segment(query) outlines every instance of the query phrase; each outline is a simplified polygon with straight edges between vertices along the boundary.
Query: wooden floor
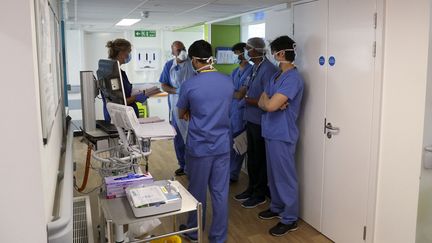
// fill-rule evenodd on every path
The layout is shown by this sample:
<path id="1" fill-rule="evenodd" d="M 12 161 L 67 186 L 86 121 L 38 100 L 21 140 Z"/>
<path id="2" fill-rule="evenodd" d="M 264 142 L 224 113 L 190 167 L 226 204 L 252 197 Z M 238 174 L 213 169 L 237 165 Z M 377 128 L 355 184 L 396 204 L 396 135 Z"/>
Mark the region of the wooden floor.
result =
<path id="1" fill-rule="evenodd" d="M 229 213 L 229 219 L 228 242 L 255 243 L 287 242 L 298 243 L 317 243 L 332 242 L 303 221 L 299 220 L 299 227 L 297 231 L 291 232 L 282 237 L 274 237 L 268 234 L 268 230 L 278 222 L 278 219 L 270 220 L 261 220 L 256 216 L 259 212 L 268 208 L 269 202 L 254 209 L 246 209 L 241 207 L 239 202 L 232 199 L 233 196 L 245 189 L 248 181 L 247 176 L 243 172 L 238 182 L 230 186 Z M 159 141 L 151 143 L 152 153 L 149 159 L 150 163 L 149 170 L 156 180 L 173 178 L 174 170 L 178 168 L 173 147 L 172 141 Z M 84 167 L 87 145 L 81 141 L 81 137 L 74 138 L 74 159 L 77 163 L 77 170 L 75 174 L 78 185 L 81 185 L 82 179 L 84 172 Z M 98 190 L 88 193 L 91 199 L 92 216 L 95 240 L 98 239 L 96 227 L 99 224 L 97 202 L 96 197 Z M 88 184 L 86 190 L 88 192 L 101 185 L 101 179 L 95 171 L 91 170 Z M 208 242 L 207 237 L 212 215 L 210 199 L 208 195 L 207 219 L 206 217 L 207 226 L 204 236 L 204 242 Z M 162 232 L 166 232 L 172 229 L 171 221 L 164 219 L 161 226 L 154 230 L 153 234 L 157 234 Z M 187 188 L 188 182 L 186 176 L 175 178 L 179 181 Z M 186 219 L 186 215 L 178 217 L 179 223 L 184 223 Z M 83 195 L 75 191 L 75 196 Z M 187 240 L 182 241 L 187 243 Z"/>

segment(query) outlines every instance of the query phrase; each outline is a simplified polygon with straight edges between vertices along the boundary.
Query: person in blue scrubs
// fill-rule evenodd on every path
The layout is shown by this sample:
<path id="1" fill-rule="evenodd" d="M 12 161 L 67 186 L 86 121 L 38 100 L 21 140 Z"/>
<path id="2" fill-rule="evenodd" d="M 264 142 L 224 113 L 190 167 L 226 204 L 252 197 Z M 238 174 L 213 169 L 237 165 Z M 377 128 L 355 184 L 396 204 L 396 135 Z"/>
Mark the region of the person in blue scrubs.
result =
<path id="1" fill-rule="evenodd" d="M 193 43 L 188 50 L 188 54 L 192 61 L 192 65 L 199 74 L 184 82 L 180 91 L 180 97 L 177 104 L 179 117 L 189 121 L 189 126 L 186 144 L 186 155 L 189 184 L 188 190 L 203 206 L 203 221 L 205 226 L 207 188 L 209 188 L 212 202 L 213 218 L 209 233 L 209 242 L 214 243 L 221 243 L 227 241 L 228 217 L 228 199 L 230 159 L 230 108 L 234 91 L 234 87 L 230 77 L 216 71 L 213 67 L 212 48 L 210 44 L 202 39 Z M 180 225 L 181 230 L 198 226 L 196 212 L 189 214 L 187 225 Z M 188 239 L 193 241 L 197 239 L 197 232 L 185 234 Z"/>
<path id="2" fill-rule="evenodd" d="M 171 52 L 174 57 L 166 63 L 161 74 L 159 81 L 162 87 L 162 90 L 168 93 L 168 102 L 170 113 L 170 122 L 176 131 L 176 135 L 174 138 L 174 146 L 179 166 L 174 175 L 181 176 L 185 174 L 185 142 L 188 124 L 187 121 L 179 119 L 176 104 L 177 104 L 182 83 L 194 75 L 193 67 L 190 60 L 187 55 L 185 47 L 183 43 L 179 41 L 174 41 L 171 46 Z"/>
<path id="3" fill-rule="evenodd" d="M 252 69 L 252 65 L 245 59 L 243 55 L 246 44 L 241 42 L 236 44 L 232 48 L 233 53 L 236 57 L 236 62 L 239 62 L 239 67 L 235 68 L 231 74 L 231 76 L 235 89 L 231 106 L 231 125 L 232 145 L 234 142 L 234 138 L 241 134 L 245 129 L 245 123 L 243 119 L 244 110 L 245 106 L 243 100 L 244 96 L 241 89 L 245 84 L 247 77 L 249 77 Z M 231 151 L 230 166 L 230 183 L 236 182 L 238 181 L 245 154 L 238 154 L 232 147 Z"/>
<path id="4" fill-rule="evenodd" d="M 115 40 L 107 42 L 106 46 L 108 49 L 108 58 L 112 60 L 117 60 L 121 65 L 126 64 L 131 60 L 131 43 L 127 40 L 119 38 Z M 123 88 L 126 98 L 127 105 L 132 107 L 136 114 L 138 118 L 139 116 L 138 106 L 137 108 L 136 102 L 144 103 L 148 97 L 148 96 L 143 93 L 140 93 L 136 95 L 132 95 L 132 85 L 129 80 L 127 76 L 125 71 L 121 70 L 121 72 L 123 83 Z M 102 94 L 103 105 L 104 119 L 107 123 L 111 121 L 108 111 L 106 107 L 106 101 L 104 96 Z"/>
<path id="5" fill-rule="evenodd" d="M 265 56 L 265 41 L 261 38 L 256 37 L 248 39 L 244 54 L 246 60 L 251 61 L 253 65 L 251 73 L 247 79 L 245 86 L 242 90 L 245 95 L 244 99 L 246 104 L 244 114 L 244 119 L 246 122 L 246 127 L 248 144 L 247 153 L 247 167 L 249 179 L 248 188 L 243 192 L 235 196 L 234 199 L 242 202 L 242 207 L 247 208 L 253 208 L 266 202 L 266 196 L 270 195 L 267 184 L 266 159 L 265 144 L 264 139 L 261 134 L 261 116 L 263 112 L 258 106 L 258 101 L 266 85 L 277 71 L 277 69 Z"/>
<path id="6" fill-rule="evenodd" d="M 299 136 L 299 130 L 297 124 L 297 120 L 300 110 L 304 87 L 304 81 L 293 63 L 295 58 L 295 42 L 287 36 L 281 36 L 273 41 L 270 45 L 274 60 L 281 70 L 273 76 L 271 80 L 267 85 L 259 100 L 259 107 L 265 112 L 262 117 L 262 134 L 265 139 L 267 162 L 268 181 L 271 194 L 271 201 L 270 208 L 264 211 L 259 213 L 259 218 L 264 219 L 281 218 L 280 222 L 269 230 L 270 235 L 281 236 L 289 232 L 297 229 L 297 222 L 299 209 L 297 176 L 295 162 L 295 154 L 296 146 Z"/>

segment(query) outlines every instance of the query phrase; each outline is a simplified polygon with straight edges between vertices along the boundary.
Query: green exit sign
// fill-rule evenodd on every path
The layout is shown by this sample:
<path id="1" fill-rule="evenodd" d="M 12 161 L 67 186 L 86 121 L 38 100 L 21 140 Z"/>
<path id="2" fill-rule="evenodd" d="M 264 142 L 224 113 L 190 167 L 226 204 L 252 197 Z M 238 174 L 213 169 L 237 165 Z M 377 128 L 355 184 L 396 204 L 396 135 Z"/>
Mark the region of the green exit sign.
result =
<path id="1" fill-rule="evenodd" d="M 154 30 L 135 30 L 135 37 L 156 37 L 156 31 Z"/>

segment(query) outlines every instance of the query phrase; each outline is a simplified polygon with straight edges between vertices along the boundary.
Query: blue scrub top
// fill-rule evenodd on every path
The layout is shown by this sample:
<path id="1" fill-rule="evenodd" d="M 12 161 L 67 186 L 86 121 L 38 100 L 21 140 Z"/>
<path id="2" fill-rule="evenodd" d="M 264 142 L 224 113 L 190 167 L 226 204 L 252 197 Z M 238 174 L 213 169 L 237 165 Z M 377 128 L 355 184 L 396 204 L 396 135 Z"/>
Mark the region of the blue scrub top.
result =
<path id="1" fill-rule="evenodd" d="M 287 97 L 288 97 L 288 105 L 287 109 L 264 113 L 262 117 L 262 135 L 265 139 L 282 141 L 294 144 L 297 142 L 299 135 L 299 130 L 296 122 L 299 114 L 304 88 L 304 82 L 297 69 L 295 68 L 281 74 L 281 76 L 276 80 L 280 72 L 274 75 L 271 80 L 266 86 L 265 91 L 270 99 L 274 94 L 279 93 Z"/>
<path id="2" fill-rule="evenodd" d="M 245 107 L 244 102 L 238 99 L 234 98 L 231 105 L 231 128 L 233 135 L 244 130 L 245 123 L 243 119 L 244 111 Z M 242 86 L 244 86 L 247 79 L 250 75 L 252 70 L 252 66 L 248 63 L 242 71 L 239 66 L 231 72 L 231 76 L 234 86 L 235 92 L 238 92 Z"/>
<path id="3" fill-rule="evenodd" d="M 126 97 L 127 98 L 131 97 L 132 89 L 132 85 L 129 80 L 127 76 L 125 71 L 121 70 L 122 79 L 123 83 L 123 87 L 124 93 Z M 109 113 L 107 109 L 106 104 L 105 97 L 102 95 L 103 104 L 104 118 L 106 122 L 110 122 L 111 120 Z M 135 102 L 131 104 L 128 105 L 131 106 L 134 110 L 138 118 L 139 116 L 139 111 L 137 106 Z"/>
<path id="4" fill-rule="evenodd" d="M 247 80 L 248 86 L 247 96 L 250 98 L 259 99 L 266 85 L 270 80 L 271 78 L 278 70 L 271 62 L 266 59 L 264 59 L 260 65 L 254 65 L 251 73 Z M 246 103 L 244 114 L 244 119 L 249 122 L 259 125 L 261 124 L 261 117 L 263 112 L 260 108 L 256 106 L 250 105 Z"/>
<path id="5" fill-rule="evenodd" d="M 190 117 L 186 146 L 186 152 L 191 155 L 196 157 L 200 157 L 216 155 L 230 152 L 230 107 L 232 100 L 234 88 L 231 78 L 218 72 L 213 71 L 211 72 L 202 72 L 183 83 L 180 92 L 180 96 L 176 106 L 181 109 L 189 110 L 191 118 Z"/>
<path id="6" fill-rule="evenodd" d="M 172 86 L 171 80 L 170 77 L 170 70 L 173 64 L 174 60 L 175 59 L 168 60 L 165 64 L 159 79 L 159 82 L 162 84 L 166 84 L 170 86 Z M 171 109 L 170 104 L 170 99 L 168 95 L 168 101 L 169 109 Z"/>

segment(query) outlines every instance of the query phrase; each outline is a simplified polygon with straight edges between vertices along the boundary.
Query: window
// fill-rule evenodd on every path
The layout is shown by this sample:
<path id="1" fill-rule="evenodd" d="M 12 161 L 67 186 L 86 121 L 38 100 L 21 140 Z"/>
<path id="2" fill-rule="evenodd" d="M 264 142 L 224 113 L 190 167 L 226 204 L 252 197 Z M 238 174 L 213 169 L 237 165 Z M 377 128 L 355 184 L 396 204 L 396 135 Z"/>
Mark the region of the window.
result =
<path id="1" fill-rule="evenodd" d="M 248 38 L 256 37 L 260 37 L 265 38 L 265 23 L 262 23 L 258 24 L 253 24 L 248 26 Z"/>

